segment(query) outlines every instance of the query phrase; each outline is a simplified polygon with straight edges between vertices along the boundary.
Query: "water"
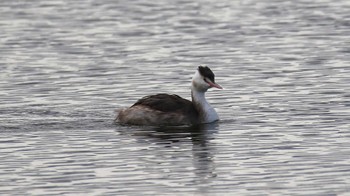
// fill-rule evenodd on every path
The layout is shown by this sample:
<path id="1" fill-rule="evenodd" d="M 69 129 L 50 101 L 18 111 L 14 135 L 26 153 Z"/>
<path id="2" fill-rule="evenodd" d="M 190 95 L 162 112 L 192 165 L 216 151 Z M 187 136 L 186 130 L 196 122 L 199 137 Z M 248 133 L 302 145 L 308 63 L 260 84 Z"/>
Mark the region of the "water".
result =
<path id="1" fill-rule="evenodd" d="M 350 191 L 350 125 L 350 66 L 350 29 L 350 4 L 348 0 L 334 1 L 329 0 L 309 1 L 240 1 L 222 0 L 131 1 L 20 1 L 2 0 L 0 4 L 0 131 L 0 191 L 1 195 L 224 195 L 347 195 Z M 184 127 L 169 128 L 121 126 L 114 124 L 115 110 L 129 106 L 142 96 L 158 92 L 175 93 L 189 99 L 189 81 L 197 65 L 209 65 L 216 75 L 216 80 L 225 90 L 211 90 L 207 94 L 208 99 L 217 110 L 221 119 L 220 123 L 191 129 Z"/>

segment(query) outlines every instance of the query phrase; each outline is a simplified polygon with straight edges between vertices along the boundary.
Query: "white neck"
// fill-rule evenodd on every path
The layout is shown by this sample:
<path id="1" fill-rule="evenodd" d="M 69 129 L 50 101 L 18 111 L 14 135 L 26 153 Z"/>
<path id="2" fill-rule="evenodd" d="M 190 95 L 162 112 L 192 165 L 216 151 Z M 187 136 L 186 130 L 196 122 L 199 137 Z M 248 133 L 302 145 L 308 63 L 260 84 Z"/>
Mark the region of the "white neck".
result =
<path id="1" fill-rule="evenodd" d="M 200 123 L 210 123 L 219 120 L 219 118 L 215 110 L 207 101 L 205 97 L 205 92 L 207 91 L 200 91 L 196 89 L 196 88 L 192 86 L 191 89 L 192 102 L 194 103 L 197 110 L 198 110 L 200 119 Z"/>

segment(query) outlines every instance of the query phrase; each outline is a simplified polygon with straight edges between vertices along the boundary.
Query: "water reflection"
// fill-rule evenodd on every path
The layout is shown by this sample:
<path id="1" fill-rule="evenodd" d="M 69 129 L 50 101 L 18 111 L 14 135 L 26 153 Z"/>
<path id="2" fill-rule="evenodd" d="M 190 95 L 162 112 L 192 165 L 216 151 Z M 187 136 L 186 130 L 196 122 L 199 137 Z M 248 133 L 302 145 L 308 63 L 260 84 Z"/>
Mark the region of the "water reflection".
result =
<path id="1" fill-rule="evenodd" d="M 135 138 L 140 142 L 144 143 L 145 141 L 150 145 L 155 144 L 162 147 L 160 150 L 164 150 L 164 148 L 170 150 L 174 145 L 178 146 L 180 144 L 182 147 L 187 146 L 191 151 L 192 171 L 194 175 L 193 183 L 197 185 L 204 185 L 210 183 L 212 178 L 216 178 L 214 157 L 215 155 L 215 147 L 209 142 L 214 139 L 219 127 L 219 123 L 211 123 L 209 124 L 204 124 L 192 126 L 156 127 L 140 127 L 130 126 L 125 129 L 120 129 L 119 132 Z M 199 186 L 200 192 L 205 191 L 206 187 L 204 186 Z M 167 160 L 170 162 L 173 160 Z"/>
<path id="2" fill-rule="evenodd" d="M 193 167 L 195 168 L 194 172 L 196 176 L 196 180 L 197 180 L 196 184 L 203 185 L 209 184 L 211 181 L 211 179 L 216 177 L 214 157 L 215 153 L 215 148 L 210 144 L 210 140 L 213 139 L 215 134 L 218 129 L 219 125 L 218 123 L 213 123 L 209 124 L 201 125 L 200 130 L 201 128 L 200 134 L 196 134 L 192 139 Z M 207 192 L 208 186 L 199 186 L 199 192 L 203 192 L 203 193 Z"/>

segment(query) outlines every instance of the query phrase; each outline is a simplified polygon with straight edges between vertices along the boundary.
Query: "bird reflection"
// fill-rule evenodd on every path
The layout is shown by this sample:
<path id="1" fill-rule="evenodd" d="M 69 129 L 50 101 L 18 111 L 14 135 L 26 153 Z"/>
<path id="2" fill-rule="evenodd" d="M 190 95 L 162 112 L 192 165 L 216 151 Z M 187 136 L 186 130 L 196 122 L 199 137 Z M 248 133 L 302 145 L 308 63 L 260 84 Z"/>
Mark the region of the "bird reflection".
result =
<path id="1" fill-rule="evenodd" d="M 148 142 L 156 143 L 158 145 L 162 145 L 165 147 L 170 147 L 174 144 L 180 142 L 188 143 L 190 141 L 192 144 L 192 157 L 193 171 L 196 177 L 193 182 L 198 185 L 204 185 L 209 183 L 211 179 L 216 177 L 215 170 L 213 146 L 210 145 L 210 140 L 214 138 L 219 126 L 218 123 L 212 123 L 208 124 L 205 124 L 187 127 L 178 127 L 180 126 L 172 127 L 148 127 L 138 128 L 137 131 L 129 131 L 127 133 L 137 137 L 144 142 L 147 137 Z M 202 190 L 209 187 L 205 186 L 199 186 L 201 192 L 206 190 Z"/>

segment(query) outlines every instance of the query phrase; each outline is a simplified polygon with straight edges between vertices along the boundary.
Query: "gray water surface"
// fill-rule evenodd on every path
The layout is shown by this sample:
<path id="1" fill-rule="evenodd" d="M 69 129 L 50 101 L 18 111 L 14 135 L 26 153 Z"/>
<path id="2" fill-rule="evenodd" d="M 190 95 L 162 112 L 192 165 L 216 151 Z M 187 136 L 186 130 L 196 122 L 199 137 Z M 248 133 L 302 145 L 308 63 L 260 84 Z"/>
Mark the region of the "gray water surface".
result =
<path id="1" fill-rule="evenodd" d="M 218 0 L 214 1 L 200 0 L 148 1 L 144 0 L 124 1 L 76 1 L 60 0 L 23 1 L 1 0 L 0 6 L 0 195 L 348 195 L 350 191 L 350 38 L 350 4 L 348 0 L 246 1 Z M 221 119 L 218 123 L 195 128 L 175 127 L 170 128 L 122 126 L 114 124 L 115 110 L 127 107 L 143 96 L 155 93 L 174 93 L 190 99 L 190 79 L 199 64 L 210 66 L 216 75 L 216 81 L 226 89 L 222 90 L 211 89 L 207 94 L 207 98 L 216 109 Z"/>

